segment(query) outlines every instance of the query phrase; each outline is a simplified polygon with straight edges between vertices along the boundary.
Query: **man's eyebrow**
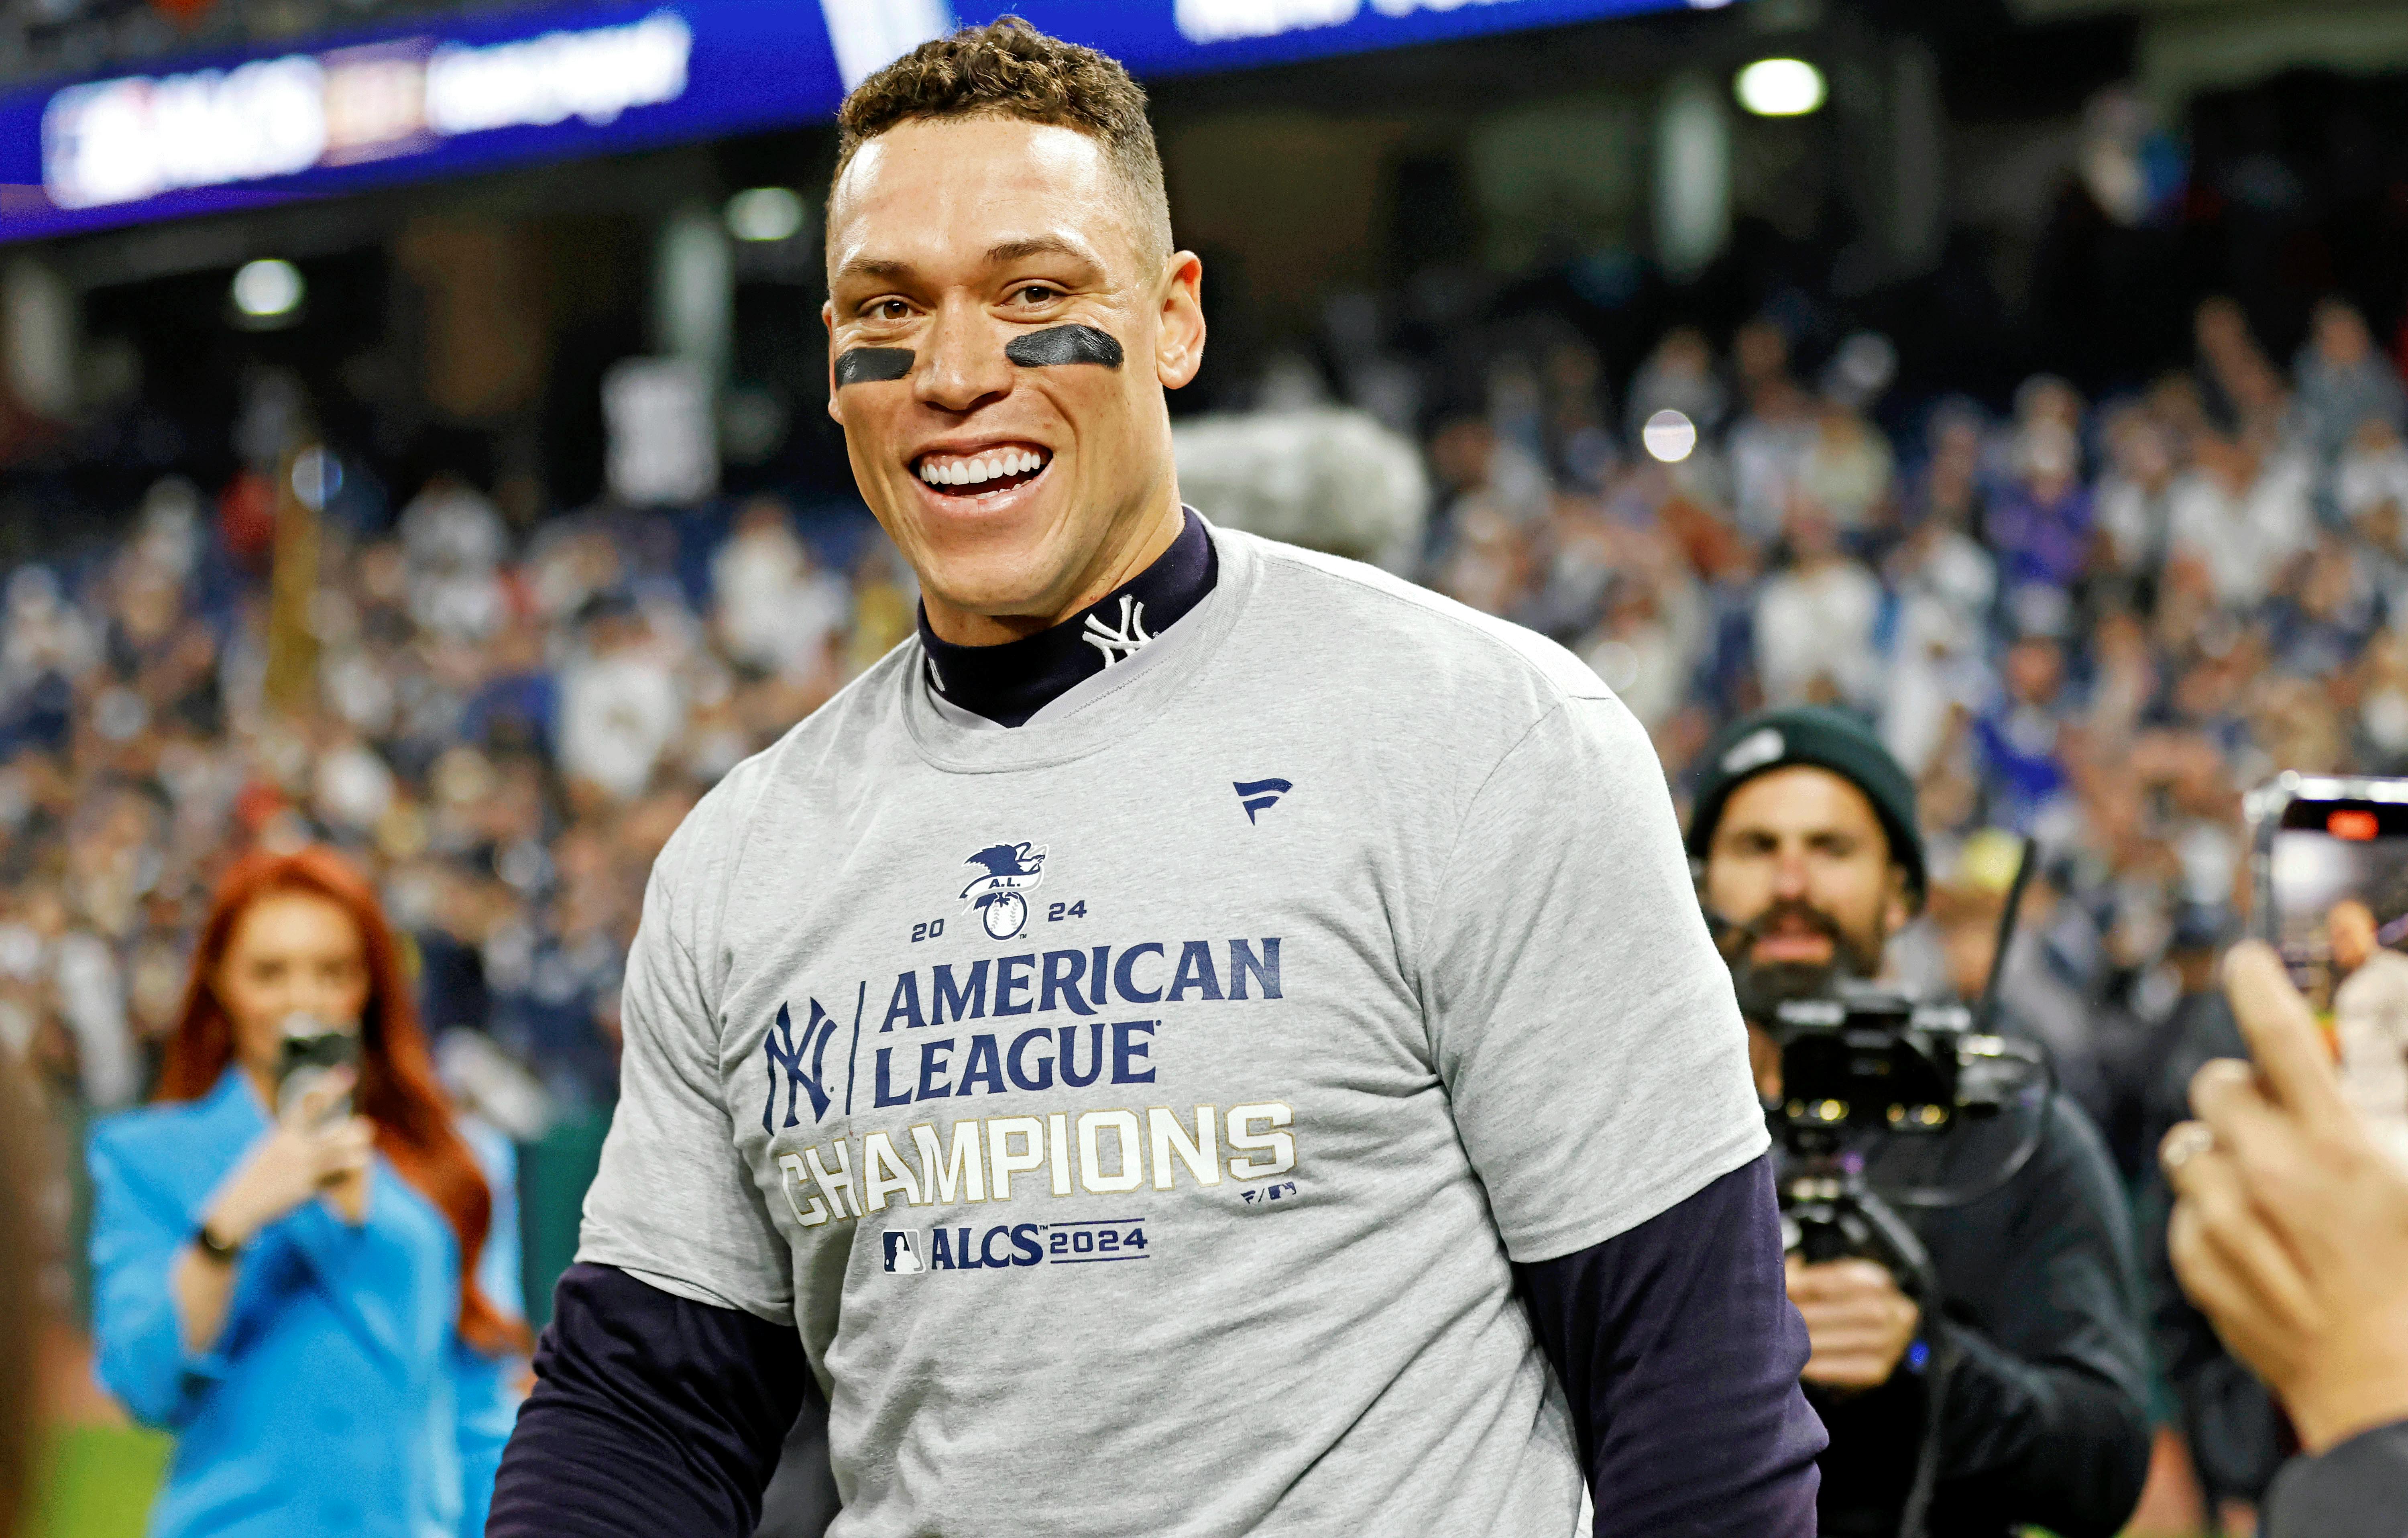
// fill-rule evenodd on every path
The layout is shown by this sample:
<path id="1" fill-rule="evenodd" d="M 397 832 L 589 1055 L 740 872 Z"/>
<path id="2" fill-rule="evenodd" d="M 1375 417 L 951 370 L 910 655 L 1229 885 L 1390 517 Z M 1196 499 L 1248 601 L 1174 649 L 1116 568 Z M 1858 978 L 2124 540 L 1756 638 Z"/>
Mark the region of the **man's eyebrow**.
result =
<path id="1" fill-rule="evenodd" d="M 1058 256 L 1094 266 L 1096 258 L 1085 249 L 1060 236 L 1039 236 L 1002 242 L 989 248 L 982 258 L 988 266 L 1002 266 L 1041 256 Z M 908 261 L 855 255 L 843 263 L 835 275 L 836 280 L 865 279 L 884 281 L 909 281 L 918 277 L 918 269 Z"/>
<path id="2" fill-rule="evenodd" d="M 847 260 L 838 269 L 836 276 L 838 280 L 855 277 L 889 280 L 905 280 L 915 276 L 916 270 L 910 263 L 899 260 L 855 256 Z"/>
<path id="3" fill-rule="evenodd" d="M 991 266 L 1000 266 L 1039 256 L 1055 255 L 1092 265 L 1095 259 L 1087 251 L 1058 236 L 1041 236 L 1003 242 L 989 248 L 985 254 L 985 262 Z"/>

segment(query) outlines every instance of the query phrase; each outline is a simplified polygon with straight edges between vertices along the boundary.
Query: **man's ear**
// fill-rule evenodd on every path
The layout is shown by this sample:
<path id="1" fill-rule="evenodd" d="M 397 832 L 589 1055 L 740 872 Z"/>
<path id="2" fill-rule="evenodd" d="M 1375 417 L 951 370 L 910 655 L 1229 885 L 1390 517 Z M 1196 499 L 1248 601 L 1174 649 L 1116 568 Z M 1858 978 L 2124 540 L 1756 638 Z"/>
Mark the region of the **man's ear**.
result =
<path id="1" fill-rule="evenodd" d="M 1166 389 L 1179 389 L 1192 381 L 1200 367 L 1207 330 L 1200 301 L 1202 265 L 1196 252 L 1182 251 L 1167 257 L 1161 284 L 1155 348 L 1156 378 Z"/>
<path id="2" fill-rule="evenodd" d="M 835 376 L 835 350 L 833 342 L 833 305 L 832 299 L 824 301 L 820 315 L 828 337 L 826 366 L 826 410 L 831 419 L 841 424 L 843 420 L 838 409 L 838 392 Z"/>
<path id="3" fill-rule="evenodd" d="M 1906 869 L 1893 862 L 1888 868 L 1884 913 L 1884 937 L 1885 941 L 1904 928 L 1916 915 L 1916 906 Z"/>

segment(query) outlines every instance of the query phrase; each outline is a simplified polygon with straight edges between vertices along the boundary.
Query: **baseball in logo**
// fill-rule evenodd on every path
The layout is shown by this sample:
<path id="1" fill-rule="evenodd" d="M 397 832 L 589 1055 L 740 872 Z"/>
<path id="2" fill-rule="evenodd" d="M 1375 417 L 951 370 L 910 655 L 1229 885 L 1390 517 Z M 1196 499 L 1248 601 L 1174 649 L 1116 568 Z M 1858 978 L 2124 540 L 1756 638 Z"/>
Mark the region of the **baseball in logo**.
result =
<path id="1" fill-rule="evenodd" d="M 986 933 L 995 940 L 1010 940 L 1020 934 L 1026 925 L 1028 910 L 1024 893 L 1041 884 L 1047 846 L 1025 842 L 994 844 L 977 852 L 965 863 L 981 868 L 983 873 L 971 880 L 960 895 L 980 916 Z"/>

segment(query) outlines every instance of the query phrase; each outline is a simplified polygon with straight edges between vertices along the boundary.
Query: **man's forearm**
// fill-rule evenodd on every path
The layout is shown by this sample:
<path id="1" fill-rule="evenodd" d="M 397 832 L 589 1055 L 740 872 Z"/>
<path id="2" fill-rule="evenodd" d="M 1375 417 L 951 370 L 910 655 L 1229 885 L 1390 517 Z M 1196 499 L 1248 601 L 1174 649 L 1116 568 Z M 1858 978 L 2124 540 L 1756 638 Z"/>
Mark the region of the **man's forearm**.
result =
<path id="1" fill-rule="evenodd" d="M 555 1294 L 555 1315 L 538 1346 L 535 1387 L 522 1409 L 496 1477 L 487 1538 L 748 1538 L 759 1521 L 761 1497 L 812 1381 L 798 1333 L 744 1313 L 676 1297 L 613 1268 L 580 1264 L 565 1273 Z"/>
<path id="2" fill-rule="evenodd" d="M 1514 1268 L 1539 1339 L 1567 1392 L 1597 1507 L 1596 1538 L 1670 1532 L 1756 1538 L 1811 1538 L 1815 1531 L 1816 1458 L 1826 1437 L 1798 1381 L 1808 1352 L 1804 1328 L 1785 1293 L 1777 1206 L 1769 1158 L 1758 1158 L 1627 1233 L 1571 1255 Z"/>

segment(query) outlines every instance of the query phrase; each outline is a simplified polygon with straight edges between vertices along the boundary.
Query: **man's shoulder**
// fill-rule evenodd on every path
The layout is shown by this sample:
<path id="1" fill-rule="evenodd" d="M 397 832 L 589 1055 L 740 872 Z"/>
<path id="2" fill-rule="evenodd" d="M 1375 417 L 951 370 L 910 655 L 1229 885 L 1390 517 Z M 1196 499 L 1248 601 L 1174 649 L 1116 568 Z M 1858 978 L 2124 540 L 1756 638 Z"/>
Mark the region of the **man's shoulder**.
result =
<path id="1" fill-rule="evenodd" d="M 2047 1119 L 2041 1144 L 2014 1183 L 2024 1190 L 2026 1211 L 2040 1213 L 2042 1224 L 2072 1221 L 2076 1214 L 2086 1215 L 2127 1251 L 2132 1243 L 2128 1210 L 2112 1153 L 2095 1121 L 2061 1089 L 2046 1098 Z"/>
<path id="2" fill-rule="evenodd" d="M 1548 703 L 1569 698 L 1611 699 L 1612 692 L 1587 665 L 1565 647 L 1529 629 L 1488 614 L 1369 565 L 1256 537 L 1223 531 L 1226 538 L 1244 541 L 1263 566 L 1262 594 L 1269 624 L 1295 629 L 1282 643 L 1305 653 L 1319 677 L 1356 668 L 1378 678 L 1384 687 L 1408 697 L 1422 689 L 1517 685 Z"/>
<path id="3" fill-rule="evenodd" d="M 774 788 L 783 812 L 794 799 L 809 800 L 815 783 L 832 784 L 844 778 L 843 766 L 860 766 L 868 740 L 886 726 L 898 727 L 896 678 L 920 655 L 916 639 L 907 639 L 766 747 L 735 764 L 687 812 L 656 862 L 656 870 L 684 875 L 699 873 L 699 868 L 723 862 L 742 847 L 754 816 Z"/>

